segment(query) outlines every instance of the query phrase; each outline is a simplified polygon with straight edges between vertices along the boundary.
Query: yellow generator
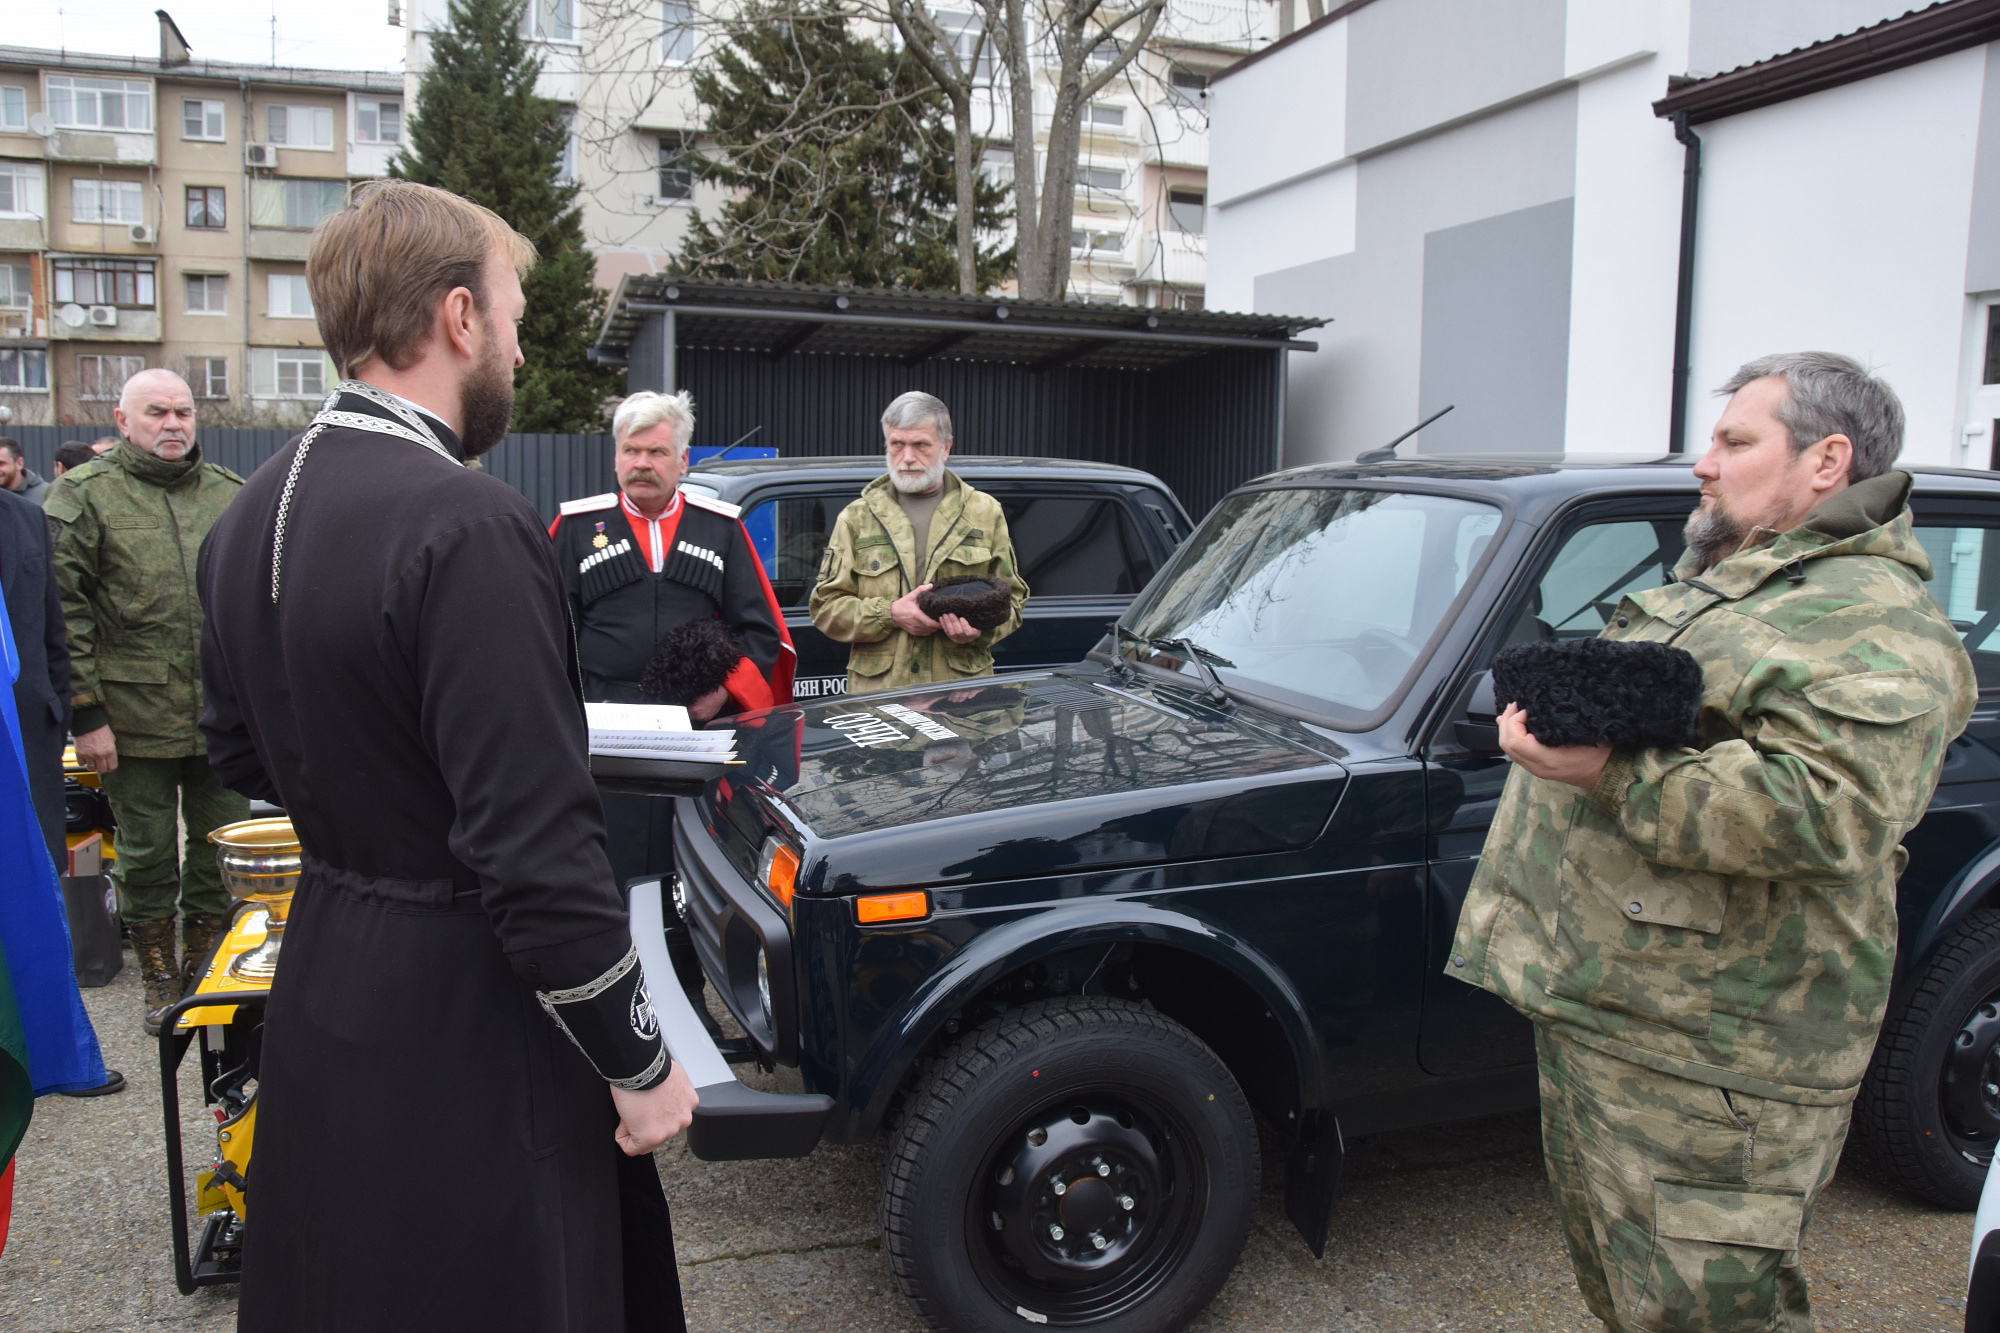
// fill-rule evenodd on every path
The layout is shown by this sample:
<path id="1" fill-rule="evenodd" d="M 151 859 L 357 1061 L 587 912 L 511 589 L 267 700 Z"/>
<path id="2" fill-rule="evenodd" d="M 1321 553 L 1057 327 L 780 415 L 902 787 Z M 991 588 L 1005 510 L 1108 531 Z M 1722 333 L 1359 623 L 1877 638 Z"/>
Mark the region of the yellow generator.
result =
<path id="1" fill-rule="evenodd" d="M 291 899 L 301 868 L 301 848 L 288 818 L 256 818 L 213 831 L 224 884 L 241 903 L 189 992 L 166 1012 L 160 1031 L 160 1067 L 176 1281 L 183 1295 L 209 1285 L 238 1282 L 247 1209 L 263 1017 Z M 204 1220 L 199 1239 L 192 1245 L 178 1073 L 190 1048 L 198 1048 L 203 1104 L 213 1107 L 216 1124 L 213 1160 L 196 1174 L 193 1212 Z"/>

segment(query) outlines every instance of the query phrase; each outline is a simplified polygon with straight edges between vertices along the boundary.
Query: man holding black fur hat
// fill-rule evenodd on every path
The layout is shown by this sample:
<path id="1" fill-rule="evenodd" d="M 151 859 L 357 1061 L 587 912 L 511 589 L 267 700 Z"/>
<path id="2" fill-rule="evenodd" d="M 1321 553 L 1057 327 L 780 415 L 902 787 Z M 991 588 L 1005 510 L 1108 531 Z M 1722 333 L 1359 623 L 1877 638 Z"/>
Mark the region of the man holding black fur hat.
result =
<path id="1" fill-rule="evenodd" d="M 1495 992 L 1536 1021 L 1546 1161 L 1578 1282 L 1589 1308 L 1613 1330 L 1810 1330 L 1812 1322 L 1799 1251 L 1818 1193 L 1832 1176 L 1888 1000 L 1897 938 L 1896 881 L 1907 860 L 1899 840 L 1924 812 L 1947 752 L 1975 703 L 1974 672 L 1956 631 L 1925 588 L 1932 566 L 1912 527 L 1909 474 L 1889 469 L 1902 445 L 1903 411 L 1892 390 L 1845 356 L 1805 352 L 1749 362 L 1721 390 L 1731 396 L 1695 474 L 1704 484 L 1675 583 L 1625 596 L 1604 637 L 1685 648 L 1702 675 L 1692 744 L 1668 748 L 1542 743 L 1535 717 L 1510 703 L 1500 722 L 1501 744 L 1516 762 L 1463 910 L 1446 973 Z"/>
<path id="2" fill-rule="evenodd" d="M 651 703 L 641 680 L 670 633 L 691 620 L 715 620 L 732 633 L 742 653 L 722 681 L 700 698 L 676 699 L 699 724 L 718 715 L 790 702 L 795 653 L 776 598 L 734 506 L 682 488 L 695 421 L 690 395 L 638 392 L 625 399 L 613 416 L 618 492 L 565 502 L 550 530 L 577 625 L 577 647 L 587 701 Z M 604 797 L 610 857 L 618 882 L 671 867 L 671 802 L 631 796 Z"/>
<path id="3" fill-rule="evenodd" d="M 971 487 L 945 467 L 954 441 L 947 405 L 927 392 L 909 391 L 893 400 L 882 417 L 888 475 L 871 482 L 842 512 L 832 530 L 809 605 L 813 624 L 831 639 L 851 644 L 846 692 L 856 694 L 991 676 L 993 644 L 1018 628 L 1029 590 L 1018 572 L 1004 511 L 997 500 Z"/>

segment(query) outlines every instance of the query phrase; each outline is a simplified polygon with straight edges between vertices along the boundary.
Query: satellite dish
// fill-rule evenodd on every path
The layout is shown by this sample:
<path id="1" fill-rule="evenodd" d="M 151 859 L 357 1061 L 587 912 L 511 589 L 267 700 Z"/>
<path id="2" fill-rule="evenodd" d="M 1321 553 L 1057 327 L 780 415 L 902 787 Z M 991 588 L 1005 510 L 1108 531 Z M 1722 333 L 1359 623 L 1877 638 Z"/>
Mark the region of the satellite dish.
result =
<path id="1" fill-rule="evenodd" d="M 75 303 L 69 303 L 60 307 L 56 312 L 57 317 L 65 324 L 72 328 L 79 328 L 86 322 L 88 315 L 84 307 Z"/>
<path id="2" fill-rule="evenodd" d="M 29 127 L 37 136 L 48 137 L 53 133 L 55 127 L 51 116 L 46 112 L 37 112 L 29 117 Z"/>

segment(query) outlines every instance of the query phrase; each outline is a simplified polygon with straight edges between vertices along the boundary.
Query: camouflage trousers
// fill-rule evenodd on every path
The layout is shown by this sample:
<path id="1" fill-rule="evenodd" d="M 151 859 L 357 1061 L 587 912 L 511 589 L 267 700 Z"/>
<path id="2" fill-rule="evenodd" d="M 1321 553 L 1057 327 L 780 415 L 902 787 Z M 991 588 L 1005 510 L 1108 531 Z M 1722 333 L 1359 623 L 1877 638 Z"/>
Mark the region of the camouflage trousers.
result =
<path id="1" fill-rule="evenodd" d="M 221 882 L 215 849 L 206 839 L 212 829 L 248 817 L 247 799 L 223 787 L 210 770 L 205 755 L 159 758 L 120 755 L 116 768 L 102 776 L 101 787 L 110 802 L 116 823 L 117 875 L 121 913 L 127 924 L 166 919 L 177 912 L 227 914 L 234 904 Z"/>
<path id="2" fill-rule="evenodd" d="M 1545 1160 L 1578 1284 L 1588 1306 L 1614 1333 L 1811 1333 L 1812 1321 L 1799 1250 L 1818 1193 L 1832 1176 L 1847 1132 L 1851 1106 L 1805 1106 L 1732 1092 L 1625 1062 L 1536 1024 Z"/>

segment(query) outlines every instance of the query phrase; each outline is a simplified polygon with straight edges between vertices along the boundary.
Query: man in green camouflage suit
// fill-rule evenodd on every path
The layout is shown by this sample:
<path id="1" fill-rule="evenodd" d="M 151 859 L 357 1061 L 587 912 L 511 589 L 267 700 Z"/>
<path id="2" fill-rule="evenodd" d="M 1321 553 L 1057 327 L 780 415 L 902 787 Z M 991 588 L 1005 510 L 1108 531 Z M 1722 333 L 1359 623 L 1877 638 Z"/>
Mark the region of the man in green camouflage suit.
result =
<path id="1" fill-rule="evenodd" d="M 1696 472 L 1704 489 L 1673 584 L 1624 597 L 1605 637 L 1677 644 L 1700 662 L 1704 684 L 1695 747 L 1676 750 L 1541 746 L 1515 706 L 1501 717 L 1501 743 L 1515 763 L 1460 919 L 1447 973 L 1497 993 L 1537 1022 L 1546 1160 L 1580 1287 L 1591 1309 L 1613 1330 L 1810 1330 L 1812 1324 L 1799 1251 L 1818 1193 L 1832 1175 L 1889 996 L 1897 933 L 1895 883 L 1907 859 L 1899 841 L 1924 812 L 1947 751 L 1974 706 L 1974 671 L 1955 631 L 1924 586 L 1933 570 L 1913 531 L 1907 473 L 1888 470 L 1902 444 L 1903 412 L 1891 390 L 1846 357 L 1806 352 L 1746 364 L 1722 390 L 1732 395 Z"/>
<path id="2" fill-rule="evenodd" d="M 201 541 L 242 485 L 241 477 L 199 458 L 191 393 L 181 377 L 160 368 L 135 374 L 126 384 L 114 416 L 122 438 L 113 450 L 67 472 L 52 485 L 43 505 L 51 525 L 74 676 L 73 727 L 79 763 L 99 773 L 115 819 L 121 910 L 131 934 L 144 985 L 147 1030 L 157 1031 L 161 1011 L 176 1000 L 228 920 L 229 902 L 206 834 L 247 814 L 246 799 L 222 787 L 210 771 L 198 724 L 202 705 L 198 657 L 201 617 L 194 572 Z M 180 909 L 183 960 L 174 963 L 176 906 Z M 182 822 L 186 833 L 184 867 L 176 828 Z"/>
<path id="3" fill-rule="evenodd" d="M 833 640 L 851 644 L 846 692 L 860 694 L 992 675 L 991 646 L 1018 627 L 1029 589 L 1018 573 L 1006 519 L 999 501 L 967 485 L 945 466 L 954 438 L 946 404 L 929 394 L 913 391 L 894 399 L 882 418 L 888 470 L 842 511 L 831 532 L 808 608 L 814 625 Z M 935 621 L 917 606 L 917 596 L 938 580 L 971 574 L 1012 583 L 1011 613 L 1001 624 L 982 632 L 951 613 Z"/>

